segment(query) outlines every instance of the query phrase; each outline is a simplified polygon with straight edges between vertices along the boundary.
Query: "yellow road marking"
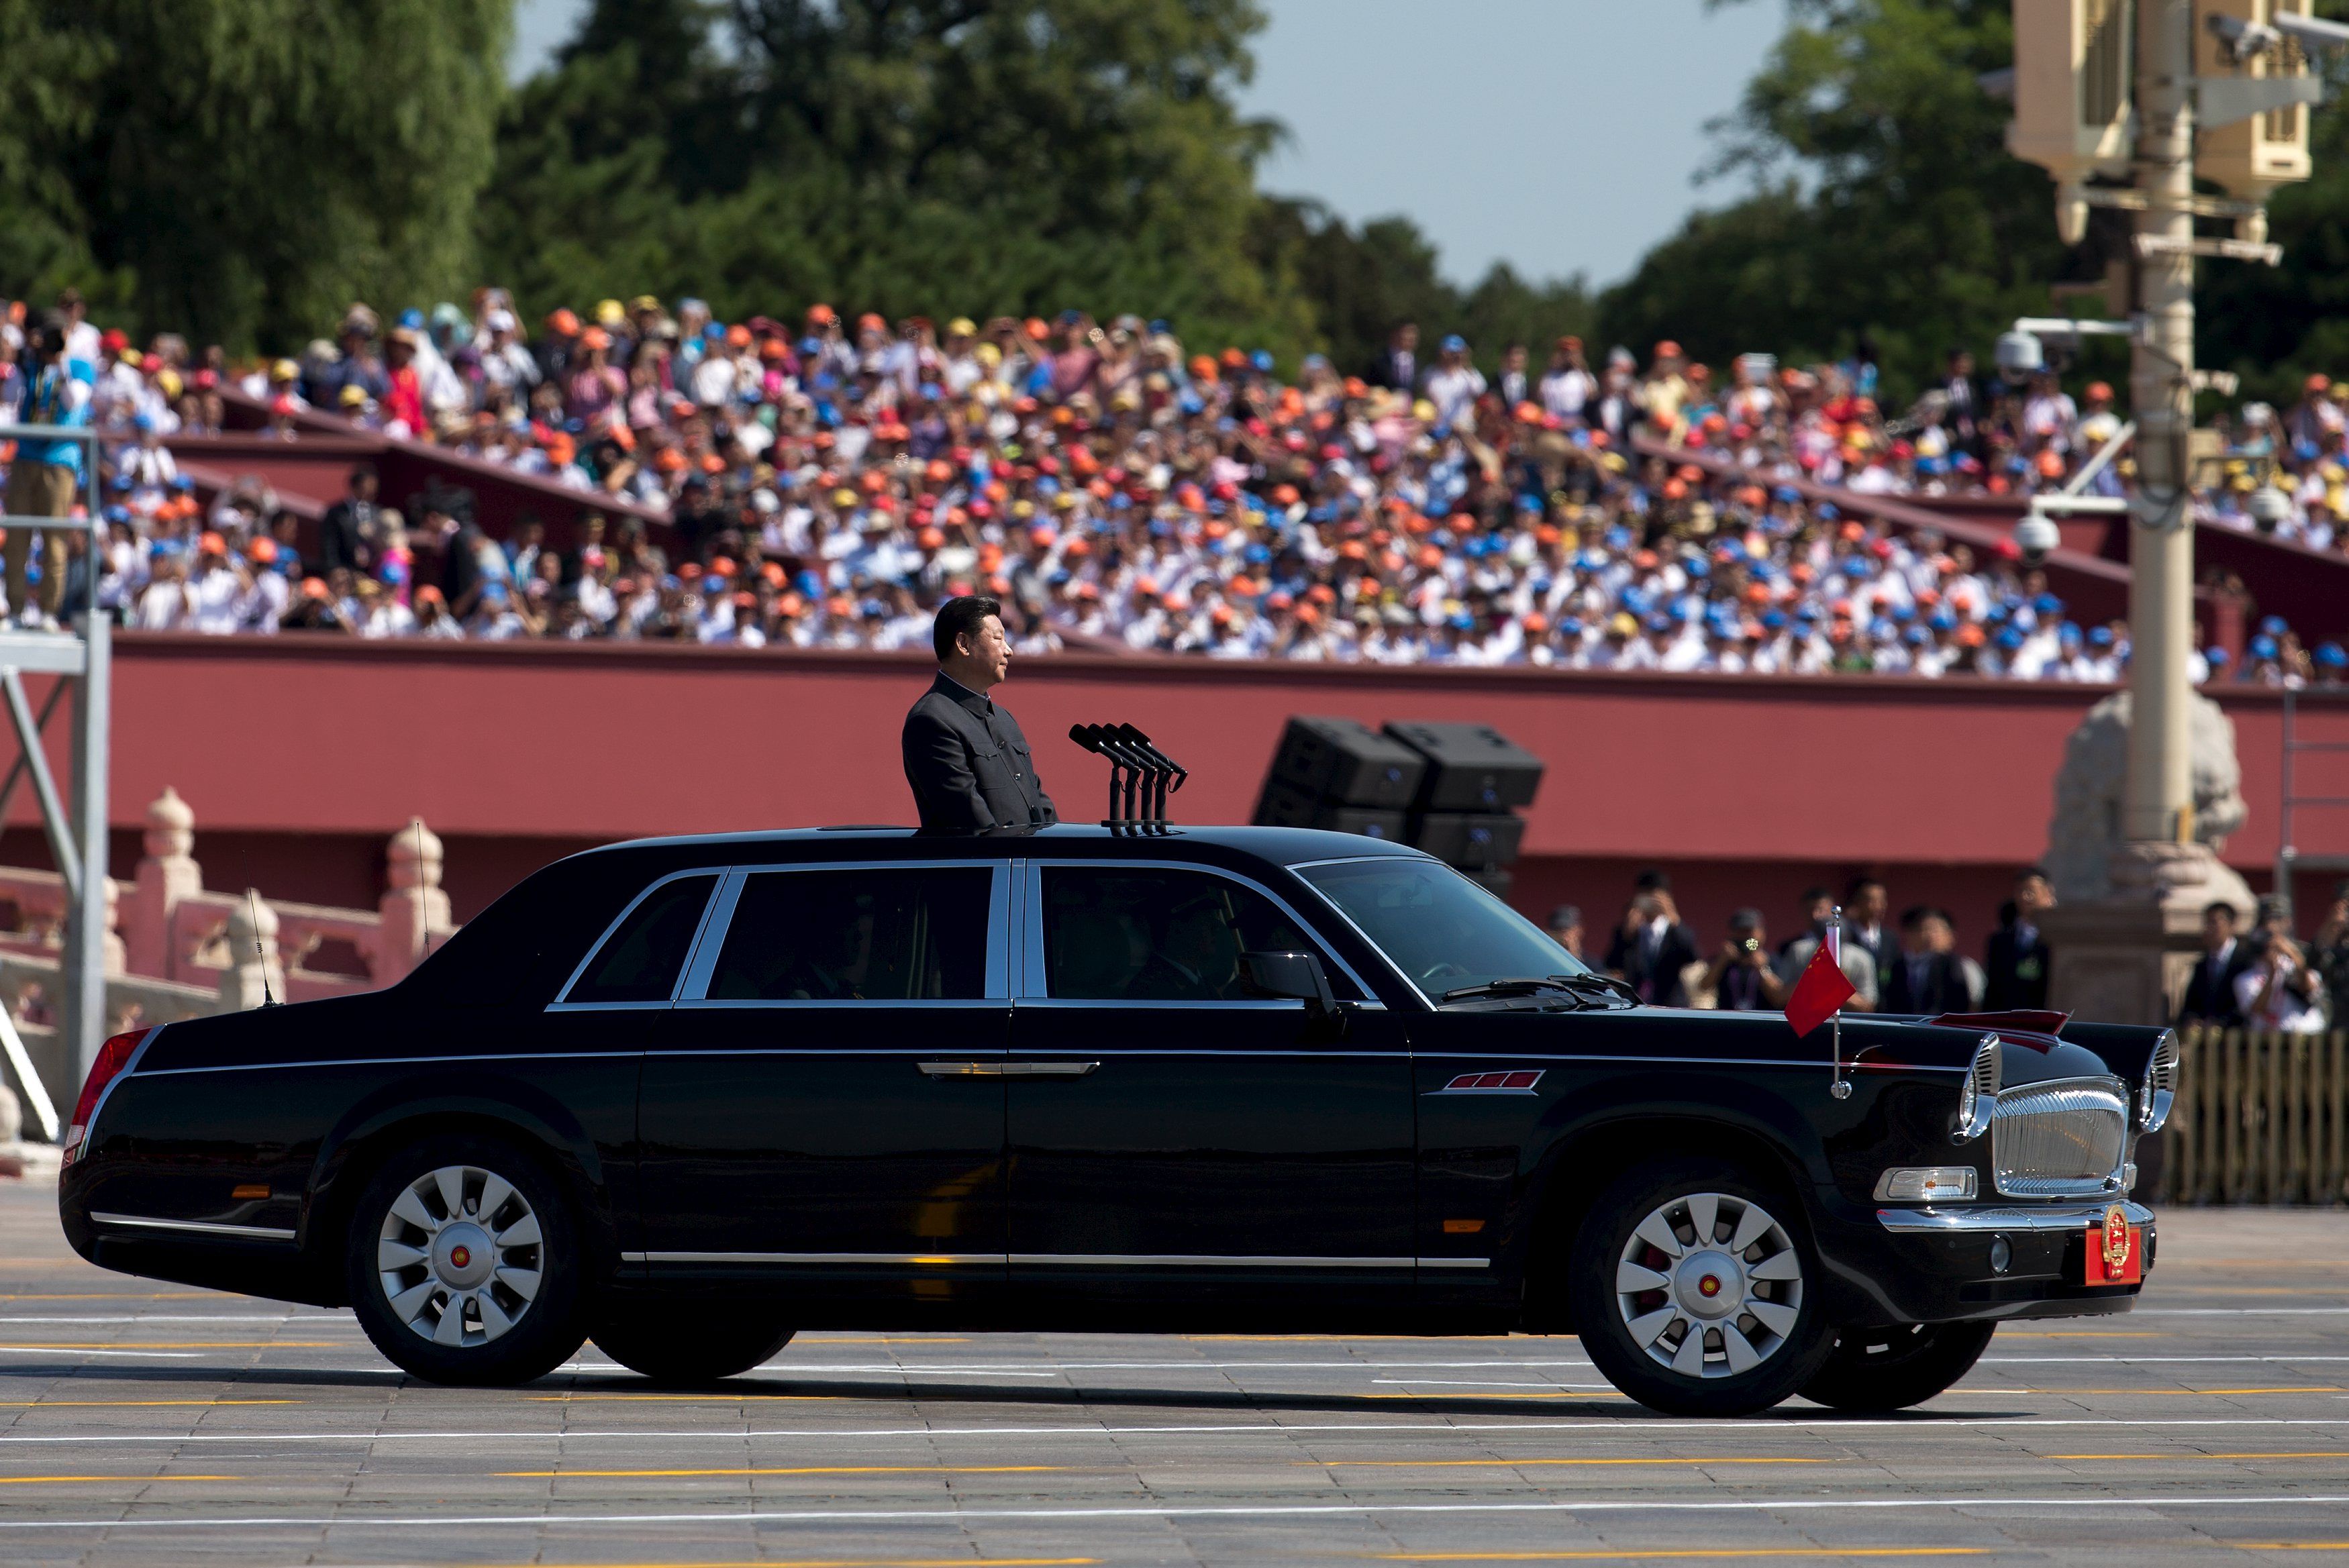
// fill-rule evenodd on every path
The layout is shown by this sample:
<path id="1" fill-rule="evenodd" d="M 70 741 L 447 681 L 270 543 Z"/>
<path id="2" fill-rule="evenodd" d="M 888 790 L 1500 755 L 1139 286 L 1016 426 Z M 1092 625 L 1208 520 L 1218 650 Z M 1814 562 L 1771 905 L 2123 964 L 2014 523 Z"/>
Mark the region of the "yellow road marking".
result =
<path id="1" fill-rule="evenodd" d="M 1794 1548 L 1696 1549 L 1393 1553 L 1378 1554 L 1381 1560 L 1408 1562 L 1531 1562 L 1774 1558 L 1878 1558 L 1934 1557 L 1987 1554 L 1988 1548 L 1922 1547 L 1834 1548 L 1807 1546 Z"/>
<path id="2" fill-rule="evenodd" d="M 103 1482 L 202 1481 L 207 1482 L 237 1481 L 246 1479 L 239 1476 L 216 1475 L 60 1475 L 57 1476 L 0 1477 L 0 1485 L 58 1484 Z"/>
<path id="3" fill-rule="evenodd" d="M 1488 1467 L 1670 1465 L 1806 1465 L 1837 1462 L 1830 1460 L 1807 1458 L 1691 1458 L 1665 1457 L 1658 1458 L 1541 1458 L 1520 1460 L 1372 1460 L 1291 1461 L 1318 1468 L 1467 1468 Z"/>
<path id="4" fill-rule="evenodd" d="M 305 1401 L 288 1398 L 247 1398 L 242 1399 L 58 1400 L 0 1401 L 0 1408 L 212 1407 L 222 1406 L 295 1405 Z"/>
<path id="5" fill-rule="evenodd" d="M 2349 1551 L 2349 1541 L 2290 1542 L 2275 1542 L 2228 1543 L 2239 1550 L 2251 1551 L 2291 1551 L 2304 1550 Z"/>
<path id="6" fill-rule="evenodd" d="M 973 1474 L 1061 1472 L 1072 1467 L 1022 1465 L 976 1467 L 896 1466 L 576 1470 L 493 1472 L 497 1479 L 567 1479 L 588 1478 L 622 1479 L 823 1475 L 910 1474 Z"/>

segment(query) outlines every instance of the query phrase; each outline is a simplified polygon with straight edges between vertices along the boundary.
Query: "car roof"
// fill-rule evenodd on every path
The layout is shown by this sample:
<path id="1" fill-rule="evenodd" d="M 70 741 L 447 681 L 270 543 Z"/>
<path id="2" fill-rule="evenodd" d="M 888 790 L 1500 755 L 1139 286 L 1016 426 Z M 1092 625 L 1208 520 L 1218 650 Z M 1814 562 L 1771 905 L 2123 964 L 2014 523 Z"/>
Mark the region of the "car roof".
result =
<path id="1" fill-rule="evenodd" d="M 906 827 L 866 825 L 639 839 L 585 851 L 590 857 L 650 851 L 717 851 L 736 861 L 754 858 L 826 860 L 975 859 L 1063 854 L 1090 858 L 1181 860 L 1204 849 L 1285 866 L 1326 860 L 1366 857 L 1429 858 L 1409 846 L 1352 833 L 1285 827 L 1169 825 L 1162 828 L 1114 829 L 1091 824 L 1057 824 L 1046 827 L 970 831 L 919 830 Z"/>

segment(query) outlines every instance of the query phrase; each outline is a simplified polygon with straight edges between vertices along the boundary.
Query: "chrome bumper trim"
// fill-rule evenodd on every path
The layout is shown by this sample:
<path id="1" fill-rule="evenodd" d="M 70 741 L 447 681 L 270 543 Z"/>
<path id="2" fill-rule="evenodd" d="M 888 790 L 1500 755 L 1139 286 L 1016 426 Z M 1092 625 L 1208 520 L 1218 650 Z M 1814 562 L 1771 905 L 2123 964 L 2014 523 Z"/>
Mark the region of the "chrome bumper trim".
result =
<path id="1" fill-rule="evenodd" d="M 2036 1208 L 2002 1207 L 1969 1208 L 1878 1208 L 1877 1217 L 1885 1229 L 1895 1233 L 1942 1233 L 2011 1231 L 2026 1232 L 2068 1231 L 2101 1223 L 2110 1202 Z M 2121 1202 L 2128 1223 L 2143 1226 L 2154 1224 L 2153 1212 L 2136 1202 Z"/>
<path id="2" fill-rule="evenodd" d="M 293 1242 L 297 1234 L 294 1229 L 165 1219 L 93 1212 L 88 1217 L 98 1224 L 140 1228 L 241 1239 Z"/>

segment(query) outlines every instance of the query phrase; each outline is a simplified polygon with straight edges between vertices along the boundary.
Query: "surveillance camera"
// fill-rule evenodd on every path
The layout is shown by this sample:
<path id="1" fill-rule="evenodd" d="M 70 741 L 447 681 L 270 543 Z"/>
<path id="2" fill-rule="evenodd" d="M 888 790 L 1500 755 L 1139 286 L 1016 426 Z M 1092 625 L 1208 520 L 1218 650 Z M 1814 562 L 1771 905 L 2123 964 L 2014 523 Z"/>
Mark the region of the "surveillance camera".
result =
<path id="1" fill-rule="evenodd" d="M 2033 511 L 2023 517 L 2015 527 L 2014 537 L 2026 562 L 2035 566 L 2060 544 L 2060 532 L 2055 523 L 2044 513 Z"/>
<path id="2" fill-rule="evenodd" d="M 2011 330 L 1998 337 L 1994 349 L 1994 360 L 2002 376 L 2011 380 L 2017 380 L 2037 373 L 2044 367 L 2044 354 L 2040 339 L 2033 334 Z"/>

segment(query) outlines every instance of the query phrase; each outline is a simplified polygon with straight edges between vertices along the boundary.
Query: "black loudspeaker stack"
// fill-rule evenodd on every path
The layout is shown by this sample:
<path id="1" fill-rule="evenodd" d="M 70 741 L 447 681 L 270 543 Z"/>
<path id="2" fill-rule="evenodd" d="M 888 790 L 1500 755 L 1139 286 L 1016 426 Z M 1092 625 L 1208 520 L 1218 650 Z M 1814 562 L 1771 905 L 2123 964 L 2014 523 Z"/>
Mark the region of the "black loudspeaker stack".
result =
<path id="1" fill-rule="evenodd" d="M 1260 796 L 1256 820 L 1259 824 L 1319 828 L 1412 843 L 1506 896 L 1525 827 L 1515 809 L 1532 803 L 1543 771 L 1543 762 L 1487 726 L 1455 723 L 1390 722 L 1379 732 L 1351 719 L 1291 717 Z"/>

